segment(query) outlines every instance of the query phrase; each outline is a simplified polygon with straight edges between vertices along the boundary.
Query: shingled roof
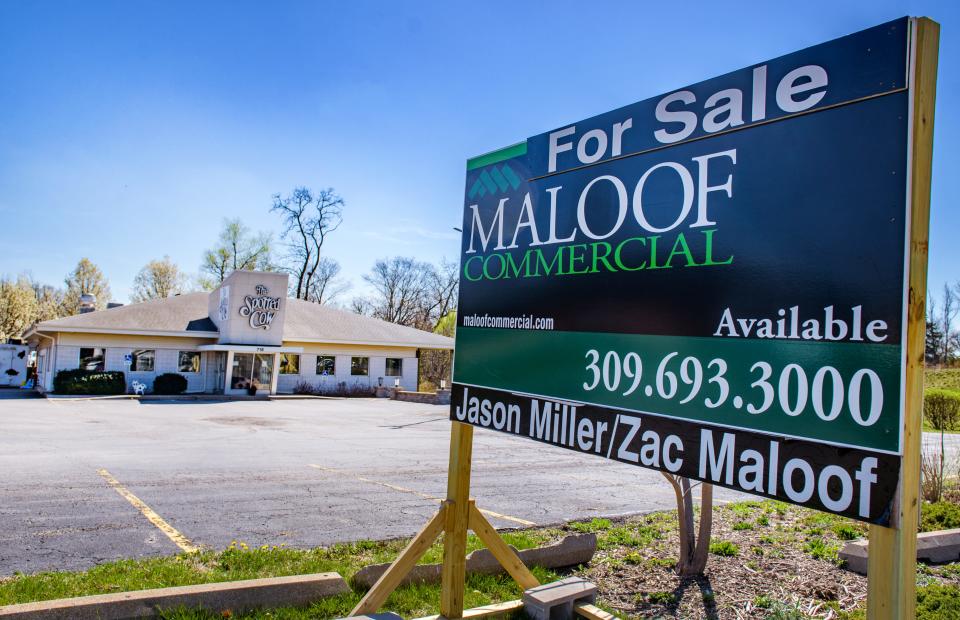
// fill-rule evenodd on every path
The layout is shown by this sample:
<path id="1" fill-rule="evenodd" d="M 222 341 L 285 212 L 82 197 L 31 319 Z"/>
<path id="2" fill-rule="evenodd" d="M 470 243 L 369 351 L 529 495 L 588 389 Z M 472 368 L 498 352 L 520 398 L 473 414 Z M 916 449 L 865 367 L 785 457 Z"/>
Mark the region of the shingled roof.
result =
<path id="1" fill-rule="evenodd" d="M 199 292 L 184 294 L 168 298 L 123 306 L 39 323 L 35 331 L 46 332 L 68 331 L 73 332 L 97 332 L 150 333 L 167 332 L 171 335 L 192 335 L 215 338 L 218 329 L 208 315 L 208 293 Z M 283 336 L 284 341 L 347 343 L 453 349 L 453 339 L 447 337 L 326 306 L 295 299 L 287 299 L 287 303 Z"/>

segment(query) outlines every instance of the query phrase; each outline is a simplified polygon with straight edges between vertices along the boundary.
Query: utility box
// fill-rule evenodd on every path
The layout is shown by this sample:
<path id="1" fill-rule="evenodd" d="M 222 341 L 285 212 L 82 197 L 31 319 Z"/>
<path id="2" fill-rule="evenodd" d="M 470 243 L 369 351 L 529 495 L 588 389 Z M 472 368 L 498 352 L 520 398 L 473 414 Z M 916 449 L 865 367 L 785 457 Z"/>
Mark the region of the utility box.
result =
<path id="1" fill-rule="evenodd" d="M 0 346 L 0 387 L 19 387 L 26 381 L 27 375 L 27 368 L 30 354 L 27 346 L 21 345 L 4 344 Z"/>

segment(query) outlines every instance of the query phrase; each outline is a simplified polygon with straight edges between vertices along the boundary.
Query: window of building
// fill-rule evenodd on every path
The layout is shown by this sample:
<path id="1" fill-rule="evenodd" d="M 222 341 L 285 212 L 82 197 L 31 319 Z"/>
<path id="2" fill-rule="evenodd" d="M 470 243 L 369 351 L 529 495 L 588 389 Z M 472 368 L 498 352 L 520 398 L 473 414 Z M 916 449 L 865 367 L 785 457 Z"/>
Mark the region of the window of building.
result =
<path id="1" fill-rule="evenodd" d="M 336 373 L 336 364 L 334 356 L 318 356 L 316 363 L 316 374 L 324 376 L 334 376 Z"/>
<path id="2" fill-rule="evenodd" d="M 356 376 L 367 376 L 368 374 L 369 357 L 351 357 L 351 375 Z"/>
<path id="3" fill-rule="evenodd" d="M 280 357 L 279 374 L 291 374 L 296 375 L 300 374 L 300 354 L 281 353 Z"/>
<path id="4" fill-rule="evenodd" d="M 402 376 L 402 358 L 386 358 L 386 367 L 385 372 L 386 376 L 397 377 Z"/>
<path id="5" fill-rule="evenodd" d="M 105 349 L 101 348 L 85 348 L 80 348 L 79 357 L 79 368 L 83 370 L 92 371 L 104 371 L 105 367 Z"/>
<path id="6" fill-rule="evenodd" d="M 179 351 L 178 356 L 178 371 L 181 373 L 198 373 L 200 370 L 200 353 L 195 351 Z"/>
<path id="7" fill-rule="evenodd" d="M 132 361 L 130 367 L 130 372 L 154 372 L 156 351 L 147 349 L 132 350 Z"/>

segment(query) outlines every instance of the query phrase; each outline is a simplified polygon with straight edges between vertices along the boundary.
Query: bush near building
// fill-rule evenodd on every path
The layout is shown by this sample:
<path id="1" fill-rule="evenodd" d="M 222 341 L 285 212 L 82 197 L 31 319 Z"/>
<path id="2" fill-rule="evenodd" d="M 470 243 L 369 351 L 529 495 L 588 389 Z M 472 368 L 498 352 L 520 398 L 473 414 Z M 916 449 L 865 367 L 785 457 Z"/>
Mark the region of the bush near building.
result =
<path id="1" fill-rule="evenodd" d="M 954 430 L 960 420 L 960 393 L 944 389 L 926 389 L 924 396 L 924 416 L 929 425 L 936 430 Z"/>
<path id="2" fill-rule="evenodd" d="M 126 382 L 124 373 L 119 371 L 89 371 L 80 369 L 59 370 L 54 379 L 54 392 L 58 394 L 79 395 L 121 395 L 126 393 Z"/>
<path id="3" fill-rule="evenodd" d="M 178 395 L 184 393 L 187 388 L 187 379 L 182 375 L 175 373 L 165 373 L 156 377 L 153 384 L 153 393 L 160 395 Z"/>

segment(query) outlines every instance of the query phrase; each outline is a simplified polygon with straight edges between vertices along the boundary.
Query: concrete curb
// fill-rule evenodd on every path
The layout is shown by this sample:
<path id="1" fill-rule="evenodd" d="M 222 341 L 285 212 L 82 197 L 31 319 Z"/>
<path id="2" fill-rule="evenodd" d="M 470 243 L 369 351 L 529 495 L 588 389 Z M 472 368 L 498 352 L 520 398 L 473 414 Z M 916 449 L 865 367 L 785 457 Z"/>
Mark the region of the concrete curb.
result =
<path id="1" fill-rule="evenodd" d="M 235 613 L 261 608 L 271 608 L 283 606 L 306 606 L 322 598 L 350 592 L 348 584 L 337 572 L 204 584 L 45 601 L 0 607 L 0 617 L 4 620 L 122 620 L 134 618 L 156 617 L 159 609 L 174 609 L 179 607 L 198 608 L 219 612 L 229 610 Z"/>
<path id="2" fill-rule="evenodd" d="M 594 533 L 567 536 L 558 543 L 537 548 L 520 551 L 514 550 L 527 567 L 540 566 L 546 568 L 557 568 L 589 563 L 596 550 L 597 537 Z M 497 574 L 505 572 L 501 565 L 487 549 L 480 549 L 467 556 L 467 572 L 485 574 Z M 416 565 L 404 578 L 400 585 L 412 583 L 431 583 L 440 582 L 441 564 Z M 353 575 L 352 582 L 359 587 L 370 588 L 390 565 L 386 564 L 368 565 Z"/>
<path id="3" fill-rule="evenodd" d="M 941 563 L 960 560 L 960 529 L 951 529 L 932 532 L 919 533 L 917 537 L 917 559 L 931 563 Z M 847 543 L 839 553 L 839 557 L 846 562 L 846 568 L 852 571 L 863 575 L 867 575 L 868 540 L 860 540 Z"/>

